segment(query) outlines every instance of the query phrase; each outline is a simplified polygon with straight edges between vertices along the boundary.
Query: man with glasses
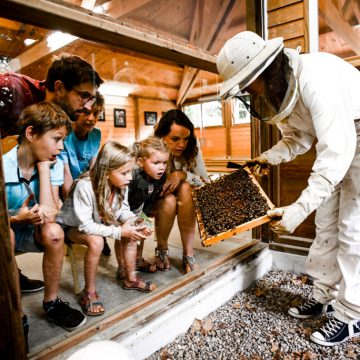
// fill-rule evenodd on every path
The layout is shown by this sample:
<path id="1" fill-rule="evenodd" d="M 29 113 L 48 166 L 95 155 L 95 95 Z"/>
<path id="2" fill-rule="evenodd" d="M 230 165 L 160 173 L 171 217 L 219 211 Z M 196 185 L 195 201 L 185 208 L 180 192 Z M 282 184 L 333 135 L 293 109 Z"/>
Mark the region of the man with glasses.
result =
<path id="1" fill-rule="evenodd" d="M 36 80 L 24 75 L 15 73 L 5 73 L 0 75 L 0 129 L 1 139 L 9 135 L 14 135 L 18 134 L 18 119 L 20 114 L 24 108 L 32 104 L 42 101 L 52 102 L 60 106 L 67 114 L 72 121 L 76 120 L 80 114 L 91 109 L 91 107 L 95 100 L 96 89 L 100 86 L 103 81 L 98 74 L 88 62 L 77 56 L 65 54 L 54 60 L 47 72 L 46 80 L 42 81 Z M 20 287 L 22 293 L 30 293 L 43 290 L 44 286 L 43 281 L 30 279 L 20 272 Z"/>
<path id="2" fill-rule="evenodd" d="M 300 54 L 296 50 L 284 48 L 282 37 L 265 41 L 254 33 L 245 30 L 227 41 L 217 57 L 217 67 L 224 80 L 220 93 L 223 97 L 237 97 L 242 101 L 244 95 L 249 94 L 251 99 L 250 104 L 244 103 L 254 117 L 271 124 L 276 124 L 283 138 L 273 147 L 248 163 L 256 174 L 261 175 L 269 164 L 274 165 L 293 160 L 298 155 L 307 152 L 316 140 L 316 157 L 307 186 L 292 205 L 267 211 L 272 219 L 270 226 L 273 231 L 280 234 L 290 234 L 316 209 L 316 237 L 310 249 L 306 264 L 308 273 L 314 280 L 313 298 L 296 307 L 290 308 L 288 312 L 293 317 L 303 319 L 317 315 L 335 313 L 325 325 L 311 334 L 311 340 L 323 346 L 333 346 L 360 334 L 360 95 L 360 72 L 350 64 L 331 54 L 322 53 Z"/>

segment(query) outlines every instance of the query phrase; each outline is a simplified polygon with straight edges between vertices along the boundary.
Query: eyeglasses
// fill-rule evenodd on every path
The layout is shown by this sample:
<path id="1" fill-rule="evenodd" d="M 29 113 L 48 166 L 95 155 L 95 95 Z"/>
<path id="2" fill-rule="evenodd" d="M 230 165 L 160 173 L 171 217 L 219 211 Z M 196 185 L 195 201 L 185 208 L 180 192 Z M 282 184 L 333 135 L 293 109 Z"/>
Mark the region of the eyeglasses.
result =
<path id="1" fill-rule="evenodd" d="M 72 88 L 82 100 L 83 103 L 86 104 L 92 105 L 95 101 L 95 96 L 86 91 L 82 91 L 75 89 L 77 88 Z"/>

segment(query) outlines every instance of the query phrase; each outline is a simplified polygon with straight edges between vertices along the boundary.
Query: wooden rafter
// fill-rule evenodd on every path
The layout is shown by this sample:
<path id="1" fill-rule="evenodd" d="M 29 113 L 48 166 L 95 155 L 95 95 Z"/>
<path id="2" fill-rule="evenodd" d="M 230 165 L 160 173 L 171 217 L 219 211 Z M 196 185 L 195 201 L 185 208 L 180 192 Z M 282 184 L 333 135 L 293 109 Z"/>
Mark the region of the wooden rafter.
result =
<path id="1" fill-rule="evenodd" d="M 206 26 L 201 26 L 202 31 L 199 37 L 197 46 L 199 46 L 204 49 L 211 50 L 213 43 L 214 36 L 221 31 L 226 21 L 225 21 L 231 9 L 234 4 L 234 0 L 228 0 L 224 1 L 218 14 L 214 22 L 212 19 L 212 24 L 210 27 Z M 192 88 L 196 81 L 199 72 L 198 69 L 186 68 L 185 67 L 183 79 L 179 89 L 179 92 L 176 103 L 179 107 L 186 99 L 187 95 Z M 198 26 L 198 23 L 194 25 Z"/>
<path id="2" fill-rule="evenodd" d="M 131 0 L 133 1 L 125 0 L 116 0 L 118 1 L 113 1 L 109 2 L 108 11 L 107 15 L 115 19 L 122 17 L 131 12 L 152 1 L 153 0 Z"/>
<path id="3" fill-rule="evenodd" d="M 322 0 L 318 0 L 319 8 L 319 14 L 327 24 L 345 40 L 353 50 L 356 54 L 360 55 L 360 38 L 356 32 L 351 26 L 351 25 L 344 20 L 337 9 L 331 1 Z"/>
<path id="4" fill-rule="evenodd" d="M 199 48 L 190 47 L 152 33 L 145 33 L 128 25 L 123 25 L 114 20 L 99 14 L 95 14 L 86 10 L 67 4 L 62 1 L 52 0 L 39 0 L 35 2 L 31 2 L 27 0 L 3 0 L 1 4 L 2 16 L 22 22 L 30 23 L 34 25 L 52 29 L 60 28 L 64 31 L 83 38 L 118 47 L 129 49 L 181 64 L 188 64 L 192 66 L 212 72 L 216 72 L 215 57 Z"/>

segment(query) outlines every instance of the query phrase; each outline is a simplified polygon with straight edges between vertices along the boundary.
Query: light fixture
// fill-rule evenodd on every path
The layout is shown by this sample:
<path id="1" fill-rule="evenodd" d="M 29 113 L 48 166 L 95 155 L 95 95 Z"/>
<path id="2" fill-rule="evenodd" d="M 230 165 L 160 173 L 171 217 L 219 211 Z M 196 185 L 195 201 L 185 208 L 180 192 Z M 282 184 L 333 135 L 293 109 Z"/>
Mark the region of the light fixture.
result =
<path id="1" fill-rule="evenodd" d="M 36 42 L 36 41 L 35 39 L 27 38 L 24 40 L 24 44 L 27 46 L 29 46 Z"/>
<path id="2" fill-rule="evenodd" d="M 68 34 L 57 31 L 48 36 L 47 40 L 47 44 L 51 51 L 55 51 L 60 48 L 63 47 L 77 39 L 78 37 Z"/>
<path id="3" fill-rule="evenodd" d="M 104 95 L 116 96 L 127 97 L 134 89 L 134 85 L 122 82 L 114 81 L 107 81 L 100 85 L 99 92 Z"/>

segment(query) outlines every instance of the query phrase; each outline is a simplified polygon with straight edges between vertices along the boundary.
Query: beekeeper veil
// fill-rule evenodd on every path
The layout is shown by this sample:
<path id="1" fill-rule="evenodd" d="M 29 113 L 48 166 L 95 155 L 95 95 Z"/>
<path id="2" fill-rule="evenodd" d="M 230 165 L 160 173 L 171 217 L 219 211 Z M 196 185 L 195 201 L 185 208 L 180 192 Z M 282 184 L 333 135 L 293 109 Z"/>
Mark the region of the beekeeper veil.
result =
<path id="1" fill-rule="evenodd" d="M 249 31 L 243 31 L 227 41 L 217 57 L 217 67 L 220 74 L 224 80 L 220 91 L 220 95 L 225 98 L 230 98 L 235 97 L 242 101 L 253 117 L 274 124 L 289 116 L 298 98 L 298 86 L 296 78 L 293 73 L 289 60 L 283 51 L 284 47 L 282 38 L 276 38 L 266 41 L 256 34 Z M 261 95 L 252 95 L 249 104 L 245 99 L 246 94 L 243 90 L 247 88 L 252 82 L 260 76 L 264 79 L 264 90 Z"/>

